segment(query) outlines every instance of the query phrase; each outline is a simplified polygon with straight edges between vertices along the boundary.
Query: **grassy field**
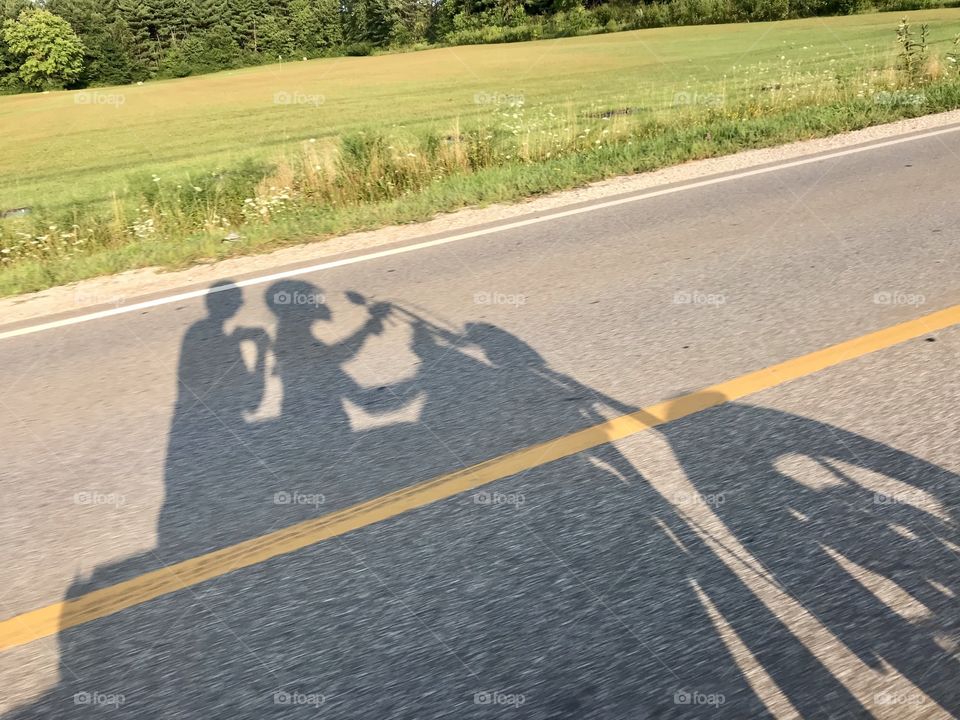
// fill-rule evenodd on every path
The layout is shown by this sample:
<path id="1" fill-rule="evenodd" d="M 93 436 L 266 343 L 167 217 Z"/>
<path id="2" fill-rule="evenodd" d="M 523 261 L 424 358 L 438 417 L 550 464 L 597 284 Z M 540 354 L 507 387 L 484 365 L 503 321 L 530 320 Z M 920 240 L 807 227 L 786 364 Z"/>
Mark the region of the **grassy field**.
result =
<path id="1" fill-rule="evenodd" d="M 956 106 L 953 85 L 937 76 L 957 71 L 948 65 L 932 68 L 934 83 L 922 93 L 906 91 L 894 72 L 898 49 L 894 33 L 901 15 L 931 27 L 931 57 L 943 57 L 960 29 L 960 9 L 779 22 L 661 29 L 504 45 L 456 47 L 393 55 L 300 61 L 135 86 L 0 97 L 0 209 L 32 207 L 30 221 L 83 224 L 101 213 L 104 226 L 80 243 L 81 227 L 57 249 L 9 250 L 0 271 L 0 294 L 29 290 L 100 273 L 153 264 L 174 265 L 388 222 L 416 220 L 442 209 L 501 200 L 564 187 L 613 174 L 830 132 Z M 233 203 L 228 211 L 214 206 L 209 178 L 243 167 L 239 195 L 221 192 L 216 203 Z M 38 230 L 17 228 L 8 219 L 0 237 L 5 246 Z M 243 230 L 241 242 L 220 246 L 227 230 Z M 206 202 L 182 209 L 192 188 Z M 249 160 L 280 164 L 269 172 Z M 344 177 L 349 165 L 358 177 Z"/>

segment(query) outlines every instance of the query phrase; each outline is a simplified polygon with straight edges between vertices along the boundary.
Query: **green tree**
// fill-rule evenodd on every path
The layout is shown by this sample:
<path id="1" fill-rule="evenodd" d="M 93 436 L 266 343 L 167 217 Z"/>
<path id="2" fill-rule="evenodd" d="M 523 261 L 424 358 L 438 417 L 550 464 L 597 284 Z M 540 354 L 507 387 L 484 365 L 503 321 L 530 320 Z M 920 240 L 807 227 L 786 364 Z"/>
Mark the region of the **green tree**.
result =
<path id="1" fill-rule="evenodd" d="M 77 79 L 82 74 L 84 47 L 66 20 L 46 10 L 23 10 L 16 20 L 6 19 L 3 25 L 3 38 L 10 52 L 19 62 L 18 76 L 26 87 L 33 89 L 61 88 Z"/>
<path id="2" fill-rule="evenodd" d="M 263 50 L 260 40 L 260 26 L 264 21 L 266 16 L 271 14 L 264 0 L 231 0 L 227 5 L 226 17 L 220 19 L 219 22 L 225 22 L 230 27 L 234 39 L 241 48 L 257 51 Z M 285 24 L 285 18 L 281 18 L 281 24 Z"/>
<path id="3" fill-rule="evenodd" d="M 0 0 L 0 94 L 23 92 L 25 88 L 18 75 L 19 62 L 5 42 L 2 30 L 4 19 L 16 19 L 22 11 L 32 9 L 34 5 L 28 0 Z"/>
<path id="4" fill-rule="evenodd" d="M 444 41 L 448 34 L 452 33 L 454 29 L 453 20 L 454 16 L 459 12 L 460 3 L 455 0 L 439 0 L 432 8 L 431 22 L 428 31 L 428 39 L 434 42 Z"/>
<path id="5" fill-rule="evenodd" d="M 4 20 L 9 19 L 16 19 L 22 11 L 27 10 L 34 9 L 33 3 L 28 0 L 0 0 L 0 19 Z"/>
<path id="6" fill-rule="evenodd" d="M 317 44 L 320 49 L 326 50 L 341 47 L 344 42 L 344 31 L 341 5 L 339 0 L 314 0 L 315 11 L 319 17 L 319 24 L 318 31 L 319 35 Z"/>
<path id="7" fill-rule="evenodd" d="M 218 24 L 208 30 L 200 31 L 189 35 L 182 41 L 175 42 L 166 53 L 162 69 L 165 73 L 175 77 L 184 77 L 196 72 L 210 72 L 235 66 L 240 56 L 241 52 L 233 37 L 229 28 L 222 24 Z"/>
<path id="8" fill-rule="evenodd" d="M 2 32 L 0 32 L 0 94 L 11 93 L 15 93 L 22 90 L 22 85 L 17 74 L 18 64 L 16 60 L 4 41 Z"/>
<path id="9" fill-rule="evenodd" d="M 222 69 L 236 67 L 241 57 L 241 49 L 232 35 L 230 28 L 221 23 L 202 34 L 204 49 L 202 57 L 202 62 L 205 67 L 211 69 Z"/>
<path id="10" fill-rule="evenodd" d="M 104 43 L 107 53 L 114 52 L 114 60 L 111 66 L 118 76 L 123 76 L 129 78 L 125 80 L 116 80 L 116 83 L 145 80 L 151 74 L 148 66 L 141 62 L 133 33 L 127 22 L 121 15 L 117 14 L 107 28 L 109 39 Z M 115 82 L 107 78 L 103 78 L 108 82 Z"/>
<path id="11" fill-rule="evenodd" d="M 390 42 L 395 45 L 403 45 L 421 42 L 427 38 L 433 6 L 429 0 L 396 0 L 389 11 L 393 13 L 393 24 L 391 29 Z"/>
<path id="12" fill-rule="evenodd" d="M 346 7 L 344 28 L 346 40 L 350 43 L 362 43 L 367 41 L 367 3 L 363 0 L 343 0 Z"/>
<path id="13" fill-rule="evenodd" d="M 192 7 L 192 25 L 194 30 L 203 30 L 208 29 L 221 22 L 224 22 L 227 17 L 227 6 L 225 0 L 195 0 Z"/>
<path id="14" fill-rule="evenodd" d="M 151 22 L 149 10 L 145 5 L 137 0 L 117 0 L 118 13 L 123 21 L 132 41 L 132 53 L 136 67 L 143 68 L 148 72 L 154 67 L 158 59 L 158 47 L 151 34 Z"/>
<path id="15" fill-rule="evenodd" d="M 85 48 L 83 63 L 84 67 L 82 75 L 77 79 L 79 85 L 102 84 L 120 84 L 143 78 L 144 72 L 138 72 L 134 61 L 132 35 L 113 5 L 101 0 L 48 0 L 46 9 L 63 18 L 69 23 Z"/>
<path id="16" fill-rule="evenodd" d="M 266 15 L 258 25 L 259 31 L 259 51 L 272 60 L 276 60 L 278 55 L 288 59 L 296 55 L 296 48 L 293 36 L 286 23 L 271 15 Z"/>
<path id="17" fill-rule="evenodd" d="M 369 43 L 376 46 L 385 46 L 399 39 L 404 33 L 402 21 L 402 0 L 350 0 L 347 6 L 347 14 L 350 20 L 348 24 L 348 37 L 352 42 Z"/>
<path id="18" fill-rule="evenodd" d="M 309 0 L 291 0 L 289 6 L 290 18 L 287 24 L 298 53 L 312 53 L 318 50 L 321 18 Z"/>

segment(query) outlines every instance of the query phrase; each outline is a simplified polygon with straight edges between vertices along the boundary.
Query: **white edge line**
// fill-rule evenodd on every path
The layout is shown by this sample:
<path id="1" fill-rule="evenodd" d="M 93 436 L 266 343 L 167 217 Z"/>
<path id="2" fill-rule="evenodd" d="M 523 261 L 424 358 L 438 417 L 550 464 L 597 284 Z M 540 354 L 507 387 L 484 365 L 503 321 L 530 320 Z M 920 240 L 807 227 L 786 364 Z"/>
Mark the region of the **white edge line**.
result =
<path id="1" fill-rule="evenodd" d="M 343 259 L 325 262 L 256 277 L 203 289 L 180 293 L 137 303 L 29 326 L 0 333 L 0 340 L 6 339 L 142 310 L 201 297 L 229 289 L 252 286 L 381 258 L 397 255 L 546 222 L 662 196 L 778 171 L 959 131 L 960 126 L 954 126 L 819 155 L 703 180 L 608 201 L 603 201 L 583 207 L 566 210 L 428 241 Z"/>

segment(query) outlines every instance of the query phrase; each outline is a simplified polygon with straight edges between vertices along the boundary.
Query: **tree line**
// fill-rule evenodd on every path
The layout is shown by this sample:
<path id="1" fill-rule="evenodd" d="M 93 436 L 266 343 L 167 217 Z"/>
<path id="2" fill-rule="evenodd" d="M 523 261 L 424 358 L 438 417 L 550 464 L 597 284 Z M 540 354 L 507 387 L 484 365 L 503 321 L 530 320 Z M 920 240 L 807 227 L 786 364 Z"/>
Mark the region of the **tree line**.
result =
<path id="1" fill-rule="evenodd" d="M 527 40 L 661 26 L 778 19 L 862 11 L 865 0 L 599 0 L 2 0 L 3 8 L 0 31 L 0 92 L 4 93 L 131 83 L 158 77 L 178 77 L 248 65 L 334 55 L 363 55 L 384 49 Z M 899 9 L 902 0 L 872 0 L 884 9 Z M 932 0 L 905 0 L 911 5 L 933 5 Z"/>

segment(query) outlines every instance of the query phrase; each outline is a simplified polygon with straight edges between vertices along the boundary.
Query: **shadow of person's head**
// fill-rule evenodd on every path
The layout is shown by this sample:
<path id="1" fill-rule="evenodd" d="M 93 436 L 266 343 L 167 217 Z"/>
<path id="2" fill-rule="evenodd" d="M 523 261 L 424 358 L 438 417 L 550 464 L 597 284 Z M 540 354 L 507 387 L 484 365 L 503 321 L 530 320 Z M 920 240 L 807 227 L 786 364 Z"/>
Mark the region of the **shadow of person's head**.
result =
<path id="1" fill-rule="evenodd" d="M 270 309 L 277 317 L 280 322 L 287 324 L 309 324 L 316 320 L 331 321 L 332 313 L 325 301 L 325 297 L 321 289 L 311 283 L 300 280 L 281 280 L 271 285 L 265 293 L 266 303 Z"/>
<path id="2" fill-rule="evenodd" d="M 209 319 L 222 323 L 234 316 L 243 305 L 243 299 L 242 290 L 231 280 L 222 280 L 211 285 L 205 297 L 205 301 Z"/>

